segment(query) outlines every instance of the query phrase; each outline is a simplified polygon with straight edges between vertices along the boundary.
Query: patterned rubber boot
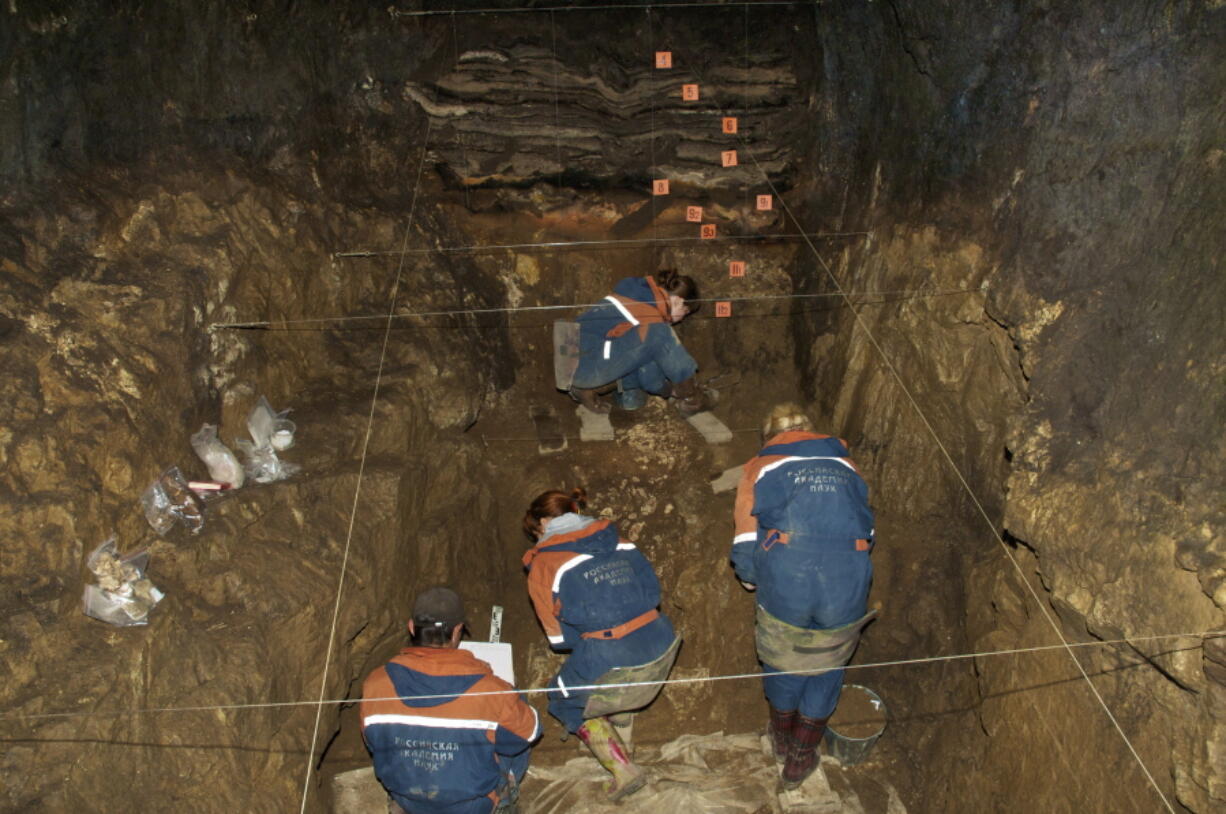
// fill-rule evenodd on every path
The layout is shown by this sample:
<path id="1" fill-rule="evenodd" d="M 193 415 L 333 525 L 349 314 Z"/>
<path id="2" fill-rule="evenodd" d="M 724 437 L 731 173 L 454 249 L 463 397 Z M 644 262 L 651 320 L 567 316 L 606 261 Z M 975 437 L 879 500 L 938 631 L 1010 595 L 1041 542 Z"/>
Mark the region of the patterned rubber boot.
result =
<path id="1" fill-rule="evenodd" d="M 645 771 L 631 761 L 620 738 L 611 724 L 605 718 L 593 718 L 585 722 L 577 731 L 577 735 L 588 747 L 601 765 L 612 774 L 612 781 L 606 788 L 609 801 L 617 801 L 641 789 L 646 783 L 648 778 Z"/>
<path id="2" fill-rule="evenodd" d="M 825 730 L 828 718 L 814 719 L 798 714 L 792 732 L 792 739 L 782 771 L 781 782 L 783 790 L 790 790 L 798 787 L 811 775 L 818 763 L 818 747 Z"/>
<path id="3" fill-rule="evenodd" d="M 771 707 L 768 729 L 768 734 L 776 761 L 781 765 L 785 763 L 792 740 L 792 734 L 798 711 L 781 712 Z"/>

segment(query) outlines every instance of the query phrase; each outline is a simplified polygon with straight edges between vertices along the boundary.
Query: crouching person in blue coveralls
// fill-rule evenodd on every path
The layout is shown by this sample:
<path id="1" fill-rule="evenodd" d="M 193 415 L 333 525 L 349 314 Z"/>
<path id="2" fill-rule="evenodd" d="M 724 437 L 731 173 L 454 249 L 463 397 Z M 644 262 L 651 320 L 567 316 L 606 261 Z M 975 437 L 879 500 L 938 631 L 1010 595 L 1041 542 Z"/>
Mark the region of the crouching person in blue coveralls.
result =
<path id="1" fill-rule="evenodd" d="M 610 800 L 618 800 L 642 788 L 648 779 L 644 771 L 631 761 L 625 744 L 607 717 L 584 718 L 592 691 L 575 688 L 593 684 L 614 668 L 647 665 L 674 650 L 675 633 L 670 620 L 659 612 L 660 586 L 651 564 L 633 543 L 622 540 L 610 520 L 597 520 L 579 513 L 585 504 L 585 491 L 576 488 L 569 494 L 554 489 L 537 496 L 524 516 L 524 530 L 537 543 L 524 556 L 530 598 L 553 650 L 572 652 L 550 684 L 549 712 L 580 737 L 612 777 L 608 790 Z"/>
<path id="2" fill-rule="evenodd" d="M 757 590 L 756 644 L 764 675 L 764 689 L 770 708 L 769 734 L 776 758 L 783 764 L 781 783 L 786 790 L 797 787 L 817 766 L 817 749 L 841 691 L 844 669 L 858 642 L 860 629 L 874 616 L 866 607 L 872 576 L 870 553 L 875 518 L 868 504 L 868 490 L 842 440 L 813 432 L 811 423 L 798 406 L 784 403 L 771 411 L 762 430 L 766 445 L 745 466 L 735 502 L 735 531 L 731 559 L 737 576 L 748 590 Z M 808 670 L 806 675 L 779 673 Z"/>
<path id="3" fill-rule="evenodd" d="M 512 814 L 516 809 L 519 783 L 527 769 L 531 742 L 541 734 L 537 714 L 508 683 L 493 675 L 489 665 L 459 647 L 465 616 L 459 596 L 448 588 L 435 587 L 417 597 L 408 629 L 412 642 L 387 664 L 373 671 L 365 681 L 360 711 L 363 738 L 372 756 L 376 775 L 388 793 L 390 814 Z"/>
<path id="4" fill-rule="evenodd" d="M 692 278 L 670 269 L 660 271 L 651 276 L 621 279 L 603 304 L 588 310 L 579 317 L 579 359 L 570 391 L 572 396 L 584 406 L 598 413 L 608 413 L 612 405 L 600 395 L 616 389 L 616 403 L 621 409 L 634 410 L 645 405 L 648 393 L 666 397 L 676 397 L 678 409 L 687 417 L 706 408 L 705 399 L 695 377 L 698 365 L 678 340 L 672 328 L 696 308 L 697 287 Z"/>

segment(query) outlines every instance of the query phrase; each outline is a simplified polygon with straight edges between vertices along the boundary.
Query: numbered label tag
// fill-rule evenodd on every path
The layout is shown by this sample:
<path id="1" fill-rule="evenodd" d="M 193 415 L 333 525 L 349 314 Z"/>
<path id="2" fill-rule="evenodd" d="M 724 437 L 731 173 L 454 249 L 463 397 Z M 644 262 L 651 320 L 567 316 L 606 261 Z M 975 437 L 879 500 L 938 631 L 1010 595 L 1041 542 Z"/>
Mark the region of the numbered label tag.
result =
<path id="1" fill-rule="evenodd" d="M 697 101 L 699 98 L 699 84 L 683 84 L 682 89 L 682 98 L 686 101 Z"/>
<path id="2" fill-rule="evenodd" d="M 669 179 L 654 179 L 652 185 L 652 191 L 653 195 L 668 195 L 670 192 Z"/>
<path id="3" fill-rule="evenodd" d="M 732 314 L 732 305 L 730 301 L 720 301 L 715 303 L 715 317 L 730 317 Z"/>
<path id="4" fill-rule="evenodd" d="M 715 224 L 702 224 L 700 228 L 700 237 L 703 239 L 711 239 L 716 237 L 716 228 Z"/>
<path id="5" fill-rule="evenodd" d="M 736 117 L 722 117 L 722 132 L 725 134 L 736 134 L 738 131 L 738 121 Z"/>
<path id="6" fill-rule="evenodd" d="M 672 68 L 672 55 L 670 51 L 657 51 L 655 54 L 655 67 L 658 69 L 667 69 Z"/>
<path id="7" fill-rule="evenodd" d="M 729 150 L 721 152 L 721 162 L 723 167 L 730 167 L 737 166 L 738 162 L 736 150 Z"/>
<path id="8" fill-rule="evenodd" d="M 686 206 L 686 220 L 689 222 L 701 222 L 703 212 L 702 207 L 696 206 Z"/>
<path id="9" fill-rule="evenodd" d="M 762 211 L 773 210 L 773 198 L 770 194 L 756 195 L 756 206 L 757 210 Z"/>
<path id="10" fill-rule="evenodd" d="M 746 263 L 743 261 L 731 261 L 729 264 L 729 276 L 734 278 L 739 277 L 745 277 Z"/>

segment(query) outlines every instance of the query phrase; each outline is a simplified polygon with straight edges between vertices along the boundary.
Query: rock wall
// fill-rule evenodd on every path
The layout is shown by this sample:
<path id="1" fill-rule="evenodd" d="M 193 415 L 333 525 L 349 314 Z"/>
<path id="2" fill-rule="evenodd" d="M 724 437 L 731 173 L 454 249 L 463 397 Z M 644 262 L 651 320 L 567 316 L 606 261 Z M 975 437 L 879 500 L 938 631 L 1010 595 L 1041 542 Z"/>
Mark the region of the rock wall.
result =
<path id="1" fill-rule="evenodd" d="M 394 326 L 381 361 L 384 321 L 296 323 L 305 318 L 387 313 L 399 260 L 340 267 L 328 255 L 340 237 L 386 245 L 406 227 L 396 215 L 319 202 L 214 166 L 158 177 L 145 167 L 85 182 L 7 211 L 2 255 L 5 378 L 0 440 L 0 533 L 7 542 L 0 575 L 7 628 L 0 646 L 4 709 L 28 715 L 314 699 L 318 696 L 336 606 L 335 650 L 323 693 L 329 699 L 348 697 L 371 666 L 369 656 L 399 638 L 413 591 L 461 570 L 473 576 L 470 600 L 481 603 L 503 576 L 498 563 L 468 556 L 453 541 L 480 535 L 490 496 L 469 482 L 478 460 L 461 432 L 513 377 L 513 367 L 477 349 L 508 345 L 500 319 L 411 320 Z M 301 796 L 315 720 L 314 707 L 5 720 L 3 810 L 47 811 L 235 805 L 250 811 L 282 811 Z M 249 485 L 209 506 L 204 529 L 196 537 L 179 528 L 161 539 L 146 525 L 138 496 L 163 468 L 176 463 L 192 478 L 207 474 L 186 441 L 202 422 L 221 423 L 223 441 L 245 437 L 245 416 L 260 393 L 278 407 L 293 407 L 299 442 L 283 457 L 302 466 L 302 474 L 282 484 Z M 113 629 L 80 614 L 84 554 L 113 534 L 123 552 L 149 547 L 152 581 L 167 594 L 145 628 Z M 399 308 L 425 310 L 502 300 L 502 283 L 468 261 L 432 262 L 427 276 L 419 260 L 400 269 Z M 435 213 L 420 211 L 411 239 L 426 244 L 443 239 Z M 340 709 L 330 704 L 323 711 L 316 757 L 333 736 Z M 279 320 L 277 329 L 238 331 L 212 326 L 234 319 Z M 377 369 L 384 368 L 369 443 L 366 434 Z M 338 580 L 343 561 L 346 575 L 338 607 Z"/>
<path id="2" fill-rule="evenodd" d="M 1053 609 L 1064 636 L 1074 641 L 1222 629 L 1223 613 L 1220 491 L 1223 399 L 1221 309 L 1226 298 L 1221 262 L 1221 116 L 1216 112 L 1224 78 L 1215 44 L 1226 30 L 1226 16 L 1213 4 L 1189 4 L 1160 13 L 1143 3 L 1102 10 L 1008 4 L 977 12 L 940 2 L 919 7 L 890 3 L 876 8 L 828 7 L 817 13 L 824 71 L 812 106 L 825 113 L 811 157 L 824 170 L 812 184 L 810 212 L 841 227 L 874 230 L 862 251 L 828 256 L 841 285 L 851 290 L 981 287 L 983 292 L 861 310 L 859 325 L 848 315 L 818 330 L 800 360 L 814 368 L 813 391 L 868 448 L 876 481 L 919 516 L 936 504 L 960 505 L 998 561 L 978 560 L 967 582 L 967 629 L 976 650 L 1058 642 L 1055 632 L 960 486 L 864 332 L 871 332 L 945 445 L 1043 604 Z M 984 770 L 965 778 L 965 795 L 1055 808 L 1152 809 L 1158 798 L 1065 652 L 1030 659 L 978 661 L 981 724 L 990 736 Z M 1221 655 L 1194 637 L 1079 652 L 1078 657 L 1167 797 L 1200 812 L 1223 805 Z M 1041 750 L 1065 767 L 1053 783 L 1050 765 L 1010 759 Z M 798 272 L 799 287 L 829 287 L 824 273 Z M 1096 754 L 1096 772 L 1086 772 L 1076 756 Z M 861 51 L 842 47 L 852 29 L 860 34 Z"/>
<path id="3" fill-rule="evenodd" d="M 0 357 L 8 376 L 0 403 L 0 532 L 6 537 L 2 704 L 23 713 L 316 698 L 345 542 L 353 534 L 326 696 L 342 698 L 395 641 L 413 589 L 447 574 L 470 574 L 475 605 L 500 597 L 516 574 L 459 539 L 518 549 L 513 529 L 490 535 L 490 516 L 508 511 L 480 480 L 489 467 L 464 431 L 500 401 L 528 358 L 497 315 L 398 320 L 383 351 L 382 323 L 293 323 L 323 314 L 386 314 L 396 278 L 400 311 L 517 304 L 535 290 L 564 301 L 584 290 L 564 260 L 427 254 L 330 257 L 337 250 L 467 245 L 475 234 L 522 239 L 683 235 L 683 201 L 705 204 L 724 234 L 777 230 L 872 232 L 770 257 L 759 291 L 775 291 L 786 267 L 796 294 L 850 292 L 850 301 L 760 313 L 771 320 L 695 331 L 696 346 L 719 365 L 755 364 L 751 390 L 733 395 L 738 415 L 795 384 L 854 449 L 896 537 L 920 541 L 878 574 L 897 621 L 876 626 L 864 653 L 894 657 L 1053 644 L 1046 606 L 1072 641 L 1222 628 L 1226 559 L 1221 540 L 1223 346 L 1221 57 L 1226 11 L 1213 2 L 1078 9 L 1047 3 L 977 7 L 934 0 L 619 14 L 604 29 L 562 14 L 434 22 L 407 14 L 419 5 L 155 3 L 0 8 Z M 899 788 L 934 809 L 1152 810 L 1149 785 L 1064 651 L 895 675 L 891 707 L 909 711 L 893 770 L 914 776 Z M 278 812 L 300 797 L 302 776 L 339 724 L 328 708 L 311 758 L 312 709 L 192 713 L 190 725 L 153 716 L 6 722 L 4 805 L 15 810 L 110 810 L 133 802 Z M 1177 640 L 1079 652 L 1078 656 L 1165 794 L 1193 811 L 1222 807 L 1226 661 L 1220 642 Z M 221 421 L 228 441 L 259 392 L 297 411 L 304 479 L 242 492 L 215 506 L 202 536 L 154 540 L 135 508 L 136 495 L 166 462 L 194 460 L 185 439 L 203 421 Z M 125 549 L 152 542 L 154 581 L 169 593 L 147 630 L 113 632 L 77 615 L 84 553 L 113 532 Z M 715 172 L 716 142 L 697 126 L 742 103 L 750 146 L 796 217 L 754 212 L 747 169 Z M 643 57 L 665 47 L 711 92 L 700 109 L 656 106 L 661 84 Z M 682 181 L 669 202 L 649 200 L 643 185 L 655 168 Z M 734 709 L 691 695 L 692 719 L 714 723 Z M 795 379 L 766 375 L 787 343 L 796 345 Z M 975 504 L 909 401 L 912 397 L 978 500 Z M 692 607 L 746 600 L 724 592 L 681 597 Z M 269 331 L 207 330 L 212 323 L 255 320 Z M 706 649 L 723 640 L 716 621 L 692 635 Z M 374 371 L 384 368 L 367 449 Z M 631 506 L 632 474 L 609 480 Z M 352 530 L 348 518 L 360 467 L 363 485 Z M 643 264 L 696 255 L 644 251 Z M 709 516 L 660 528 L 708 529 Z M 681 540 L 678 559 L 707 550 Z M 661 573 L 698 579 L 670 561 Z"/>

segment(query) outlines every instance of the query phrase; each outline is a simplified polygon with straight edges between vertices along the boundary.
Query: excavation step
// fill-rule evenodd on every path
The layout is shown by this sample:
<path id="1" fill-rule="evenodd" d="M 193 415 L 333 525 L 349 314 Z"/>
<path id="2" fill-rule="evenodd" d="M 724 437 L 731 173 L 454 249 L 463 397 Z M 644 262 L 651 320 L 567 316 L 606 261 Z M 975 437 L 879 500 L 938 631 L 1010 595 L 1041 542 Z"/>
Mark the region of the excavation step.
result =
<path id="1" fill-rule="evenodd" d="M 596 413 L 579 404 L 576 410 L 576 415 L 581 423 L 579 436 L 581 441 L 587 442 L 594 441 L 614 441 L 614 431 L 608 415 Z"/>
<path id="2" fill-rule="evenodd" d="M 739 465 L 726 470 L 719 476 L 710 482 L 713 493 L 718 494 L 730 491 L 736 488 L 742 476 L 744 469 L 744 465 Z"/>
<path id="3" fill-rule="evenodd" d="M 686 418 L 687 422 L 697 430 L 709 444 L 721 444 L 731 442 L 733 435 L 731 430 L 711 412 L 701 412 Z"/>
<path id="4" fill-rule="evenodd" d="M 367 814 L 371 812 L 383 812 L 387 810 L 387 794 L 375 776 L 373 766 L 340 773 L 332 777 L 333 814 Z"/>
<path id="5" fill-rule="evenodd" d="M 538 441 L 538 452 L 543 455 L 558 453 L 566 449 L 568 443 L 561 424 L 554 409 L 546 406 L 531 406 L 530 415 Z"/>

